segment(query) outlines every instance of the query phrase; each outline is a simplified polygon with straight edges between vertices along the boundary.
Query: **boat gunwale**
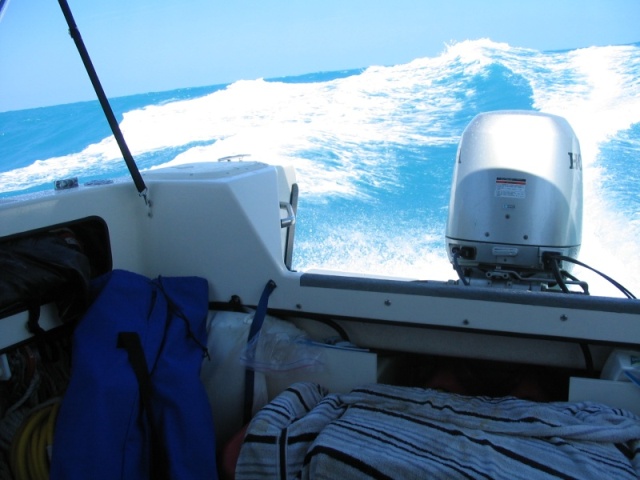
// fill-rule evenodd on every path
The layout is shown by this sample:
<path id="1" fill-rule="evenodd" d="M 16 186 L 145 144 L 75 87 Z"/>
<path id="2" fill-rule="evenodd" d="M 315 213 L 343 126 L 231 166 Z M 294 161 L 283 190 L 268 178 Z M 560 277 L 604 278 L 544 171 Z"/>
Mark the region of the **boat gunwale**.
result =
<path id="1" fill-rule="evenodd" d="M 500 288 L 483 288 L 471 286 L 467 286 L 439 281 L 415 281 L 399 280 L 364 277 L 353 275 L 349 276 L 314 273 L 303 273 L 300 277 L 300 287 L 321 288 L 419 296 L 443 297 L 464 300 L 477 300 L 513 304 L 588 310 L 602 312 L 626 314 L 640 314 L 640 301 L 626 298 L 595 296 L 583 294 L 568 294 L 561 292 L 545 292 Z"/>

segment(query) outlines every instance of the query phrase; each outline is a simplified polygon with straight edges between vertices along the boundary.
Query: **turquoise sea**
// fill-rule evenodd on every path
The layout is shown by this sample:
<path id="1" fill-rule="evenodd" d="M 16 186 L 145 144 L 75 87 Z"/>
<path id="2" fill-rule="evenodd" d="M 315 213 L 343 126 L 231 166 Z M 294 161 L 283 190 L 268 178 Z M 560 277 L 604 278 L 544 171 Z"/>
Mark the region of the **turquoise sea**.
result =
<path id="1" fill-rule="evenodd" d="M 580 140 L 584 169 L 584 229 L 580 260 L 612 276 L 638 296 L 640 289 L 640 164 L 640 44 L 541 52 L 486 40 L 456 43 L 436 57 L 419 58 L 407 64 L 247 81 L 116 98 L 111 101 L 130 148 L 141 170 L 177 162 L 214 161 L 226 155 L 247 154 L 249 159 L 275 164 L 286 163 L 296 167 L 300 196 L 294 256 L 294 269 L 324 268 L 428 279 L 456 278 L 444 251 L 444 235 L 454 160 L 460 135 L 471 119 L 480 112 L 504 109 L 532 109 L 560 115 L 568 120 Z M 127 175 L 127 171 L 97 101 L 0 113 L 0 198 L 52 188 L 54 179 L 77 176 L 81 182 Z M 583 271 L 593 293 L 618 295 L 616 291 Z"/>

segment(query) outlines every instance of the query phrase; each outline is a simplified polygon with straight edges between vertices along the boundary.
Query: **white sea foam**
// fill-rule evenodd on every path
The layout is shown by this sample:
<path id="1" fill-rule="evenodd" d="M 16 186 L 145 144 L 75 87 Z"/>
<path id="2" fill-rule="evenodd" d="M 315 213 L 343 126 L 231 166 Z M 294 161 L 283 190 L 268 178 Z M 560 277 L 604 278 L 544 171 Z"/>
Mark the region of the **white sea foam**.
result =
<path id="1" fill-rule="evenodd" d="M 209 161 L 225 156 L 242 153 L 269 163 L 291 162 L 297 168 L 302 190 L 309 196 L 346 195 L 361 195 L 354 184 L 372 175 L 372 168 L 381 168 L 380 147 L 386 143 L 396 145 L 451 143 L 451 132 L 443 131 L 441 119 L 465 107 L 463 102 L 452 94 L 456 91 L 446 84 L 434 86 L 433 81 L 441 76 L 446 63 L 439 58 L 395 67 L 372 67 L 359 75 L 323 83 L 291 84 L 259 80 L 238 82 L 204 98 L 148 108 L 126 114 L 122 127 L 136 149 L 150 150 L 202 140 L 216 141 L 208 146 L 198 146 L 179 155 L 169 163 Z M 335 163 L 318 165 L 308 159 L 311 151 L 335 154 Z M 395 182 L 393 169 L 386 169 L 381 177 L 386 182 Z"/>

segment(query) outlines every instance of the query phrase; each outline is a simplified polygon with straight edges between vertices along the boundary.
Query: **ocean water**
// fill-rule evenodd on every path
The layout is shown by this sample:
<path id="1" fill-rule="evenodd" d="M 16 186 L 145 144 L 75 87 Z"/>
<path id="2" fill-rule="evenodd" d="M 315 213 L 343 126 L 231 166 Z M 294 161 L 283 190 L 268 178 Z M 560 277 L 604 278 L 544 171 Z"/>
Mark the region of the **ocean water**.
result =
<path id="1" fill-rule="evenodd" d="M 485 40 L 456 43 L 436 57 L 419 58 L 407 64 L 256 80 L 118 98 L 111 100 L 126 140 L 141 170 L 176 163 L 212 161 L 227 155 L 247 154 L 251 160 L 296 166 L 300 195 L 293 267 L 298 270 L 321 268 L 415 278 L 444 280 L 456 278 L 443 247 L 453 166 L 458 142 L 466 125 L 479 112 L 504 109 L 536 110 L 563 116 L 570 122 L 580 141 L 584 168 L 584 225 L 580 260 L 612 277 L 640 296 L 640 114 L 640 44 L 542 52 Z M 81 182 L 127 175 L 127 170 L 96 101 L 0 113 L 0 197 L 51 188 L 54 179 L 77 175 Z M 588 281 L 594 294 L 621 296 L 614 288 L 587 270 L 577 269 L 573 273 Z"/>

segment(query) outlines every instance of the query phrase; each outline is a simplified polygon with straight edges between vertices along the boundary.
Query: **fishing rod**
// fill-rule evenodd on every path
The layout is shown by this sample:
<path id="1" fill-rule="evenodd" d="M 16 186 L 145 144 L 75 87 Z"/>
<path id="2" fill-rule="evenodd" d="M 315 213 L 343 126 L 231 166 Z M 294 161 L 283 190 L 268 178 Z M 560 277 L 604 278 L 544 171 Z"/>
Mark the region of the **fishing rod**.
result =
<path id="1" fill-rule="evenodd" d="M 102 108 L 114 136 L 139 194 L 144 200 L 146 205 L 150 207 L 150 202 L 147 196 L 147 188 L 136 163 L 128 147 L 100 81 L 84 43 L 69 6 L 66 0 L 58 0 L 60 6 L 69 28 L 69 33 L 74 41 Z"/>
<path id="2" fill-rule="evenodd" d="M 8 5 L 9 4 L 9 0 L 0 0 L 0 21 L 1 21 L 4 15 L 5 9 Z"/>

